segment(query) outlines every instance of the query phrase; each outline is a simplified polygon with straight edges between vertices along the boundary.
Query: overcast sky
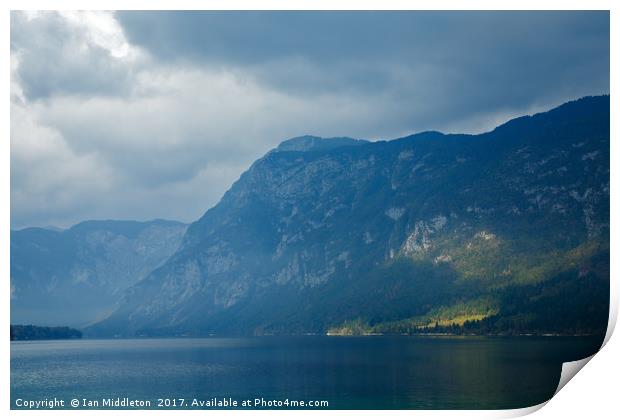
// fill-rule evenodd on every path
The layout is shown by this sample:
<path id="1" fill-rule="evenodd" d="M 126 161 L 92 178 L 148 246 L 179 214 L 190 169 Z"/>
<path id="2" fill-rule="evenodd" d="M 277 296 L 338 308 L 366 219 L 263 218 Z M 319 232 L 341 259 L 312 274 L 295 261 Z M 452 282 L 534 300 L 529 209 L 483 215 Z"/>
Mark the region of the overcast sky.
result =
<path id="1" fill-rule="evenodd" d="M 13 12 L 11 20 L 11 227 L 56 225 L 64 228 L 85 219 L 143 219 L 164 218 L 192 222 L 217 202 L 238 176 L 254 161 L 283 140 L 305 134 L 376 139 L 389 139 L 425 130 L 472 133 L 483 132 L 512 117 L 544 110 L 580 96 L 609 93 L 609 13 L 603 12 L 125 12 L 34 13 Z"/>

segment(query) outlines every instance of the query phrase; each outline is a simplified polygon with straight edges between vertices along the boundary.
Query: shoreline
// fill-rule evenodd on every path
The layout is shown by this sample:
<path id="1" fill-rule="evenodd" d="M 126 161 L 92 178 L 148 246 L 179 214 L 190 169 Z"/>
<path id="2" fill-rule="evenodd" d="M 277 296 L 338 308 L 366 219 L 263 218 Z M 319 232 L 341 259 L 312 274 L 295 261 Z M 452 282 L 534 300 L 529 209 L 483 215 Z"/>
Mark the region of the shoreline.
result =
<path id="1" fill-rule="evenodd" d="M 10 340 L 11 343 L 24 342 L 74 341 L 87 340 L 138 340 L 161 339 L 205 339 L 209 338 L 220 339 L 241 339 L 271 337 L 305 337 L 309 336 L 324 337 L 401 337 L 455 338 L 457 337 L 480 338 L 510 338 L 523 337 L 538 338 L 553 337 L 557 338 L 604 337 L 605 333 L 589 334 L 566 334 L 556 333 L 534 334 L 530 333 L 512 334 L 470 334 L 436 333 L 396 334 L 380 334 L 376 333 L 370 334 L 333 334 L 305 333 L 303 334 L 274 334 L 252 335 L 211 335 L 145 336 L 118 336 L 114 337 L 96 336 L 84 336 L 80 338 L 60 338 L 28 339 Z"/>

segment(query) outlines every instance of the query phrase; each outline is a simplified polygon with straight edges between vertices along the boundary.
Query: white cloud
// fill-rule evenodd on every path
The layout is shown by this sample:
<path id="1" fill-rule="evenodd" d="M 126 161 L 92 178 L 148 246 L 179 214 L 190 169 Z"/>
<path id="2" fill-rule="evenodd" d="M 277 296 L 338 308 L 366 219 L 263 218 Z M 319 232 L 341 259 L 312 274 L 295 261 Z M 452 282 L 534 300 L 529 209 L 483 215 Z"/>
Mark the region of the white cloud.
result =
<path id="1" fill-rule="evenodd" d="M 58 94 L 89 95 L 116 95 L 125 93 L 131 86 L 131 80 L 134 72 L 146 64 L 147 55 L 139 48 L 131 46 L 124 37 L 122 30 L 110 12 L 43 12 L 26 14 L 21 12 L 12 12 L 11 17 L 11 59 L 13 70 L 12 77 L 19 81 L 23 95 L 30 100 L 44 100 Z"/>
<path id="2" fill-rule="evenodd" d="M 134 57 L 140 54 L 139 50 L 128 43 L 121 27 L 116 20 L 112 12 L 102 11 L 60 11 L 59 13 L 67 22 L 70 26 L 83 32 L 83 36 L 82 49 L 88 49 L 90 45 L 96 45 L 105 49 L 115 58 L 122 58 L 130 56 Z"/>

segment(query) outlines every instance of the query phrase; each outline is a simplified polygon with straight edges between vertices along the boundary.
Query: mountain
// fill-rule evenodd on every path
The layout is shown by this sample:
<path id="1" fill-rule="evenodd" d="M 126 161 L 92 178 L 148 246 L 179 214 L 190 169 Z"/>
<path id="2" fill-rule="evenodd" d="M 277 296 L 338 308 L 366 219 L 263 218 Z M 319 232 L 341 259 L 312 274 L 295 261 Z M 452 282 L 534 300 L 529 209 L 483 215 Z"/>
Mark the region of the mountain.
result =
<path id="1" fill-rule="evenodd" d="M 160 265 L 177 250 L 187 226 L 178 222 L 157 220 L 148 222 L 120 221 L 86 221 L 63 231 L 35 228 L 11 231 L 11 320 L 12 324 L 67 325 L 79 327 L 103 318 L 113 311 L 126 289 L 136 283 Z"/>
<path id="2" fill-rule="evenodd" d="M 354 146 L 361 145 L 365 143 L 370 143 L 366 140 L 354 139 L 346 137 L 328 138 L 326 139 L 314 136 L 308 135 L 294 138 L 282 142 L 276 149 L 276 151 L 322 151 L 333 149 L 344 146 Z"/>
<path id="3" fill-rule="evenodd" d="M 426 132 L 389 141 L 366 142 L 349 139 L 327 140 L 308 136 L 284 142 L 257 161 L 236 181 L 218 204 L 189 226 L 178 250 L 162 265 L 128 290 L 117 311 L 84 332 L 91 335 L 160 335 L 332 333 L 339 334 L 366 332 L 403 333 L 422 331 L 461 331 L 507 333 L 594 333 L 606 329 L 609 298 L 609 152 L 610 148 L 609 95 L 573 101 L 547 112 L 515 119 L 481 135 L 448 135 L 437 132 Z"/>

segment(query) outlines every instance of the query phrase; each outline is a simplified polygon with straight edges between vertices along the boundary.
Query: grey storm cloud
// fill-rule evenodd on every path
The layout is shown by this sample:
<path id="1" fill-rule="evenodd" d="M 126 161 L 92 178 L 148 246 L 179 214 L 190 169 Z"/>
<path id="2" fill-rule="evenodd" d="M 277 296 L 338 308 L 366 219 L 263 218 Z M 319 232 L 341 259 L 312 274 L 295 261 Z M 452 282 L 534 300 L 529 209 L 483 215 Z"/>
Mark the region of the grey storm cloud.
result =
<path id="1" fill-rule="evenodd" d="M 304 134 L 386 139 L 430 129 L 452 132 L 481 132 L 517 115 L 543 110 L 578 97 L 609 92 L 609 12 L 146 12 L 126 11 L 122 12 L 12 12 L 11 17 L 11 213 L 12 227 L 54 224 L 66 226 L 84 219 L 103 218 L 144 219 L 161 217 L 192 222 L 214 203 L 250 163 L 286 138 Z"/>
<path id="2" fill-rule="evenodd" d="M 482 113 L 501 108 L 527 107 L 534 101 L 556 101 L 561 97 L 585 95 L 590 92 L 606 92 L 609 88 L 609 15 L 604 12 L 384 12 L 192 12 L 150 13 L 120 12 L 117 16 L 130 41 L 147 49 L 162 59 L 203 61 L 213 65 L 249 67 L 261 80 L 283 90 L 309 94 L 335 90 L 365 94 L 387 94 L 416 112 L 403 116 L 424 125 L 432 124 L 444 126 L 453 120 L 467 118 L 472 111 Z"/>

